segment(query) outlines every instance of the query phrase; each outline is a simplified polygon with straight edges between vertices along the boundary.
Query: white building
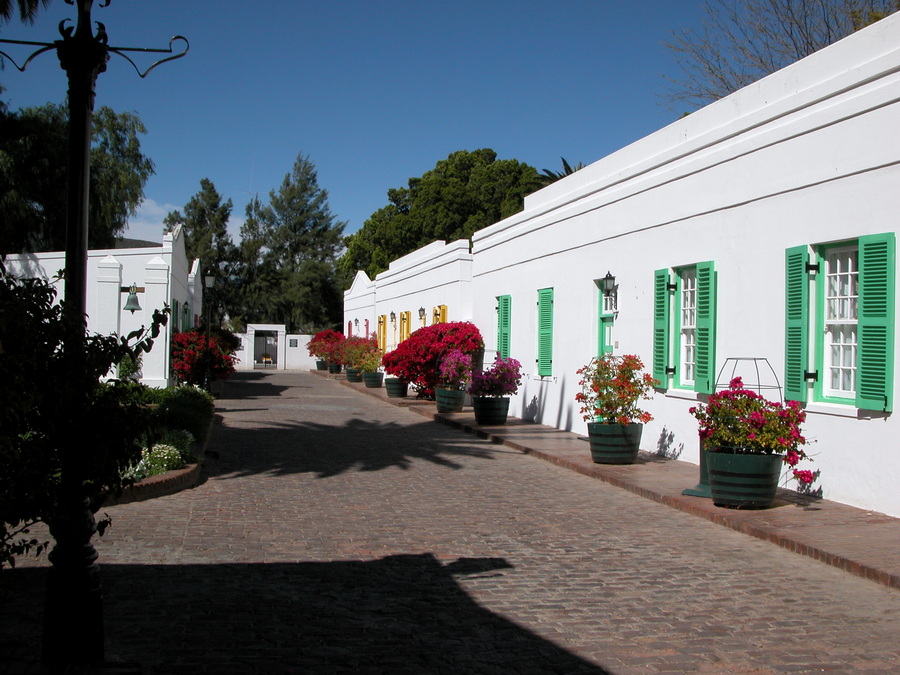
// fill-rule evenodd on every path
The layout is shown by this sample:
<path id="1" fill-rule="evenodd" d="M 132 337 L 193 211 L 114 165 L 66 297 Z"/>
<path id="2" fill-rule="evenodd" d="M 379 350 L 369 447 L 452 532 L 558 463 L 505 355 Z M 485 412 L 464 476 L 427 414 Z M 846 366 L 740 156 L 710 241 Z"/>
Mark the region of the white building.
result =
<path id="1" fill-rule="evenodd" d="M 764 384 L 779 380 L 784 398 L 804 401 L 808 412 L 806 433 L 817 442 L 809 448 L 826 498 L 900 517 L 898 426 L 892 408 L 900 393 L 895 375 L 896 245 L 900 204 L 900 15 L 894 15 L 679 121 L 526 198 L 524 211 L 474 234 L 471 255 L 466 242 L 436 243 L 401 259 L 371 282 L 360 273 L 345 297 L 345 322 L 366 319 L 384 323 L 386 347 L 405 336 L 399 316 L 415 323 L 418 309 L 442 307 L 445 320 L 473 320 L 485 337 L 488 361 L 501 345 L 529 371 L 510 414 L 585 434 L 576 400 L 578 369 L 601 351 L 639 355 L 663 384 L 649 406 L 656 419 L 644 428 L 642 448 L 698 463 L 697 424 L 687 410 L 715 389 L 720 370 L 726 386 L 735 365 L 749 384 L 759 364 Z M 617 292 L 605 298 L 599 284 L 608 271 L 616 278 Z M 742 356 L 766 361 L 728 361 Z"/>
<path id="2" fill-rule="evenodd" d="M 161 246 L 152 247 L 92 250 L 88 252 L 86 309 L 88 330 L 93 333 L 125 335 L 151 323 L 153 311 L 169 306 L 173 312 L 150 352 L 143 355 L 141 381 L 150 386 L 165 387 L 170 385 L 170 345 L 172 332 L 189 330 L 199 324 L 203 292 L 199 259 L 190 264 L 186 256 L 182 230 L 180 226 L 171 233 L 164 234 Z M 44 252 L 6 256 L 5 263 L 8 271 L 18 276 L 53 280 L 65 266 L 65 252 Z M 123 309 L 132 284 L 136 287 L 140 310 L 132 312 Z M 59 300 L 64 293 L 62 280 L 56 280 Z"/>

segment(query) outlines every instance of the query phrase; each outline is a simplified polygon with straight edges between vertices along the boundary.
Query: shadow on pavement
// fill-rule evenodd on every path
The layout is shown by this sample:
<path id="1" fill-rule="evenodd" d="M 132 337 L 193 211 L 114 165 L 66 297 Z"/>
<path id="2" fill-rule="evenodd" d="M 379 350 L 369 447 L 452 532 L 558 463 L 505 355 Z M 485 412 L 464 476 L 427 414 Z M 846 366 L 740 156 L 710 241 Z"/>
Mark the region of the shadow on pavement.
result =
<path id="1" fill-rule="evenodd" d="M 271 397 L 276 397 L 291 387 L 276 384 L 277 380 L 266 376 L 270 373 L 264 372 L 241 371 L 232 375 L 226 382 L 219 381 L 213 384 L 213 391 L 217 398 L 226 399 L 253 399 Z"/>
<path id="2" fill-rule="evenodd" d="M 395 467 L 406 470 L 411 469 L 416 460 L 428 461 L 455 470 L 464 468 L 463 458 L 490 459 L 499 452 L 512 452 L 496 446 L 479 445 L 457 431 L 426 421 L 411 425 L 351 419 L 342 426 L 304 422 L 283 422 L 248 428 L 218 426 L 214 429 L 209 447 L 219 458 L 203 464 L 206 476 L 224 476 L 236 478 L 265 473 L 280 475 L 311 472 L 320 478 L 328 478 L 351 470 L 374 471 Z"/>
<path id="3" fill-rule="evenodd" d="M 457 583 L 458 576 L 499 577 L 512 566 L 502 559 L 463 559 L 444 565 L 430 554 L 389 556 L 378 560 L 259 564 L 103 566 L 108 655 L 141 665 L 144 673 L 436 673 L 605 673 L 600 668 L 476 604 Z M 45 569 L 4 570 L 0 648 L 16 662 L 28 664 L 39 653 L 41 600 Z M 504 583 L 478 580 L 473 583 Z"/>

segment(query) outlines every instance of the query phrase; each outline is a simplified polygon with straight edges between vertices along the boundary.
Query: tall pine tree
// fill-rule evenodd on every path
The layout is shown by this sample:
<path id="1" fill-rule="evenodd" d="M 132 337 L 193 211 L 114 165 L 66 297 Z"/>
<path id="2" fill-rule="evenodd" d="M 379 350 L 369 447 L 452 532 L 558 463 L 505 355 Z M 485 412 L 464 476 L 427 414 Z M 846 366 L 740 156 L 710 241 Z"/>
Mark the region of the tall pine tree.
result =
<path id="1" fill-rule="evenodd" d="M 249 322 L 284 323 L 289 332 L 310 333 L 325 327 L 340 326 L 342 314 L 342 296 L 336 279 L 335 262 L 341 247 L 344 222 L 337 221 L 330 210 L 327 191 L 319 187 L 315 166 L 311 160 L 301 154 L 277 191 L 270 191 L 268 206 L 255 199 L 248 204 L 246 220 L 242 228 L 241 253 L 241 286 L 243 318 Z"/>

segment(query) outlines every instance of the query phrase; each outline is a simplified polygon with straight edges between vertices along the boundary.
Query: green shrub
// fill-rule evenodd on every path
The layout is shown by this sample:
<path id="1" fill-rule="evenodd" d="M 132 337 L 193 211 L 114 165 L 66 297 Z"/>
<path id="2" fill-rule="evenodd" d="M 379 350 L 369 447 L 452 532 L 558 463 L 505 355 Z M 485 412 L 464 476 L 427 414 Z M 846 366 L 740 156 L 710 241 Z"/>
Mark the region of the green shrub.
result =
<path id="1" fill-rule="evenodd" d="M 212 396 L 201 388 L 190 386 L 182 386 L 161 390 L 162 394 L 155 415 L 157 426 L 162 429 L 175 430 L 187 430 L 200 443 L 204 442 L 214 411 L 214 401 Z"/>
<path id="2" fill-rule="evenodd" d="M 163 429 L 159 434 L 157 442 L 161 444 L 168 445 L 176 448 L 185 462 L 192 462 L 196 461 L 195 448 L 195 437 L 191 432 L 185 429 Z"/>

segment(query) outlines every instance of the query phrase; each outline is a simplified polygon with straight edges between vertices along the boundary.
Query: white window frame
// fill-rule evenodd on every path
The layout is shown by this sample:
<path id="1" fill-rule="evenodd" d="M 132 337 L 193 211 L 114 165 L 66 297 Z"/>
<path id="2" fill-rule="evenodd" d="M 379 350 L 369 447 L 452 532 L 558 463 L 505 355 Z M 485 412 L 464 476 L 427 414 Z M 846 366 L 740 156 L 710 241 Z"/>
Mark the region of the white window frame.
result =
<path id="1" fill-rule="evenodd" d="M 682 388 L 691 388 L 695 385 L 696 362 L 697 306 L 697 268 L 692 266 L 676 270 L 678 281 L 678 364 L 676 372 L 678 376 L 678 385 Z"/>
<path id="2" fill-rule="evenodd" d="M 858 313 L 859 299 L 859 255 L 858 244 L 830 248 L 823 252 L 822 263 L 824 273 L 822 306 L 823 310 L 823 327 L 819 349 L 822 356 L 822 396 L 826 398 L 855 399 L 857 384 Z"/>

